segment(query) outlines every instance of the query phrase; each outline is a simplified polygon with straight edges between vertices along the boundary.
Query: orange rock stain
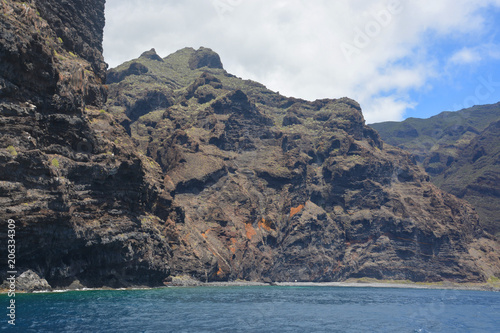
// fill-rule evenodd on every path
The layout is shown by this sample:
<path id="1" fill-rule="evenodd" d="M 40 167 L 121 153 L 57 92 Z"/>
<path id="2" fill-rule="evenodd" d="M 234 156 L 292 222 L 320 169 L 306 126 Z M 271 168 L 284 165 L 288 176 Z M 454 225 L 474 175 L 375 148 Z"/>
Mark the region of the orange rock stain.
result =
<path id="1" fill-rule="evenodd" d="M 270 223 L 268 222 L 263 218 L 258 222 L 258 227 L 262 229 L 264 229 L 268 231 L 270 231 L 273 229 L 270 227 Z"/>
<path id="2" fill-rule="evenodd" d="M 250 240 L 251 240 L 253 236 L 257 234 L 251 223 L 246 223 L 245 226 L 246 233 L 246 237 Z"/>
<path id="3" fill-rule="evenodd" d="M 236 252 L 236 245 L 237 241 L 236 238 L 231 238 L 232 246 L 231 244 L 229 248 L 230 250 L 234 255 Z"/>
<path id="4" fill-rule="evenodd" d="M 300 212 L 304 207 L 304 205 L 298 205 L 300 206 L 290 208 L 290 218 L 294 216 L 296 214 Z"/>

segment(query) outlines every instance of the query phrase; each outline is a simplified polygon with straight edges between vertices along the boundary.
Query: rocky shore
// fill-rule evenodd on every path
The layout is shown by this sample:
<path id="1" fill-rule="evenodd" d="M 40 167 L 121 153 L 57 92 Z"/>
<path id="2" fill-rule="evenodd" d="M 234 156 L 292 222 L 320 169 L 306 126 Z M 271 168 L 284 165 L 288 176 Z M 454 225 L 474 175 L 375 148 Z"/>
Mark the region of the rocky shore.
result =
<path id="1" fill-rule="evenodd" d="M 147 286 L 130 288 L 111 288 L 107 287 L 99 288 L 70 288 L 53 290 L 49 288 L 29 291 L 21 291 L 21 293 L 32 292 L 38 293 L 43 292 L 58 292 L 77 291 L 100 290 L 141 290 L 162 288 L 183 287 L 283 287 L 327 287 L 350 288 L 392 288 L 415 289 L 471 290 L 480 291 L 491 291 L 500 292 L 500 282 L 476 283 L 462 283 L 464 284 L 450 282 L 430 283 L 417 283 L 409 281 L 381 281 L 370 279 L 352 279 L 342 282 L 270 282 L 272 283 L 249 281 L 202 282 L 191 279 L 182 278 L 173 283 L 167 283 L 162 287 L 156 287 L 152 288 Z M 7 293 L 7 289 L 2 286 L 0 288 L 0 294 Z"/>

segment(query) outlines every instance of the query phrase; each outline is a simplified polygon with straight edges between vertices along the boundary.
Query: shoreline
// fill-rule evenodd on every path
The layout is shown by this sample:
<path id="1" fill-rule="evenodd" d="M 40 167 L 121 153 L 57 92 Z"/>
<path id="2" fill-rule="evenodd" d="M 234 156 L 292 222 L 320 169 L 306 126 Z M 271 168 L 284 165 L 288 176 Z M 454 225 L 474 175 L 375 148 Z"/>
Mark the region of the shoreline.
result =
<path id="1" fill-rule="evenodd" d="M 488 283 L 462 283 L 444 282 L 430 283 L 424 282 L 390 281 L 376 281 L 360 279 L 358 280 L 350 280 L 339 282 L 274 282 L 270 283 L 256 282 L 248 282 L 244 281 L 238 282 L 212 282 L 202 283 L 198 286 L 217 287 L 248 286 L 268 286 L 291 287 L 327 287 L 350 288 L 389 288 L 412 289 L 435 289 L 458 290 L 492 291 L 500 292 L 500 285 L 496 285 Z"/>
<path id="2" fill-rule="evenodd" d="M 170 288 L 229 287 L 326 287 L 349 288 L 386 288 L 436 290 L 456 290 L 487 291 L 500 292 L 500 284 L 494 283 L 469 283 L 437 282 L 433 283 L 423 282 L 399 281 L 366 279 L 354 279 L 340 282 L 270 282 L 272 283 L 253 281 L 225 281 L 203 282 L 196 281 L 196 283 L 192 280 L 186 283 L 179 282 L 174 284 L 168 284 L 164 286 L 148 287 L 150 286 L 141 286 L 118 288 L 103 287 L 99 288 L 63 289 L 46 290 L 29 292 L 25 291 L 16 291 L 16 293 L 29 294 L 61 293 L 70 292 L 95 291 L 115 291 L 138 290 L 146 290 Z M 0 294 L 7 294 L 9 290 L 0 290 Z"/>

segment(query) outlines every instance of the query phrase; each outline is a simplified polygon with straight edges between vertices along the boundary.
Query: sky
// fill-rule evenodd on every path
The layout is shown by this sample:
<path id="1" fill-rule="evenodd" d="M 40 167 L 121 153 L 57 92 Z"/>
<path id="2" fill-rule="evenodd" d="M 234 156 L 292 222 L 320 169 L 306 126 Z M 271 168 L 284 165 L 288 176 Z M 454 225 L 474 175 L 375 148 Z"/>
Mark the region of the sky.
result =
<path id="1" fill-rule="evenodd" d="M 155 48 L 160 57 L 164 57 L 184 47 L 208 47 L 219 54 L 226 71 L 239 77 L 259 82 L 282 95 L 310 100 L 329 98 L 351 97 L 361 104 L 366 122 L 399 121 L 409 117 L 426 118 L 444 111 L 454 111 L 476 105 L 500 102 L 500 0 L 286 0 L 107 0 L 103 47 L 105 59 L 111 69 L 126 61 L 139 57 L 142 52 Z"/>

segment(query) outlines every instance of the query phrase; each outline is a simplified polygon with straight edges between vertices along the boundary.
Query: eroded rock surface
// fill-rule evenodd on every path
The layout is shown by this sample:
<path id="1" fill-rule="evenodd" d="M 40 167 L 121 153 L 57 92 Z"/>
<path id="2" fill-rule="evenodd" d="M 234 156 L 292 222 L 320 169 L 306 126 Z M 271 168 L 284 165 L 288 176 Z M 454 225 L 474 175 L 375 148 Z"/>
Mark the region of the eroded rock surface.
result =
<path id="1" fill-rule="evenodd" d="M 105 67 L 101 53 L 104 0 L 24 2 L 8 0 L 0 3 L 2 14 L 0 52 L 0 227 L 7 231 L 7 218 L 16 220 L 16 264 L 19 271 L 30 270 L 53 288 L 147 286 L 198 280 L 206 281 L 242 279 L 264 281 L 330 281 L 362 276 L 427 281 L 483 281 L 499 273 L 498 247 L 478 224 L 477 216 L 468 204 L 434 187 L 409 154 L 383 144 L 376 132 L 365 125 L 360 106 L 349 98 L 308 101 L 282 96 L 253 81 L 240 79 L 224 71 L 219 56 L 210 49 L 183 49 L 162 59 L 153 50 L 108 72 L 109 85 L 104 87 Z M 0 234 L 0 246 L 6 249 L 6 233 Z"/>
<path id="2" fill-rule="evenodd" d="M 444 190 L 466 200 L 474 206 L 480 218 L 480 223 L 490 233 L 500 237 L 500 139 L 499 127 L 500 119 L 500 103 L 488 105 L 480 105 L 454 112 L 443 112 L 427 119 L 410 118 L 402 122 L 386 122 L 370 125 L 379 132 L 384 141 L 404 149 L 415 155 L 418 161 L 432 177 L 431 181 Z"/>
<path id="3" fill-rule="evenodd" d="M 106 93 L 104 82 L 106 66 L 102 57 L 102 29 L 104 25 L 104 0 L 88 1 L 39 1 L 35 2 L 1 1 L 0 43 L 0 227 L 7 231 L 7 218 L 16 220 L 16 263 L 18 271 L 30 269 L 53 287 L 67 287 L 77 279 L 86 287 L 100 286 L 159 285 L 170 272 L 168 260 L 172 252 L 168 242 L 171 236 L 177 240 L 175 228 L 152 214 L 167 215 L 169 196 L 158 187 L 160 169 L 149 159 L 134 149 L 132 141 L 115 119 L 103 110 Z M 7 248 L 7 232 L 1 232 L 1 248 Z M 7 271 L 3 262 L 1 272 L 3 280 Z"/>
<path id="4" fill-rule="evenodd" d="M 191 61 L 201 50 L 186 48 L 164 58 L 162 64 L 141 57 L 114 68 L 109 72 L 119 75 L 136 62 L 149 70 L 140 75 L 127 76 L 124 80 L 110 84 L 108 110 L 130 128 L 130 134 L 144 154 L 154 159 L 162 167 L 164 188 L 172 197 L 172 204 L 181 214 L 177 216 L 181 239 L 192 247 L 193 253 L 175 252 L 170 262 L 174 275 L 189 274 L 201 280 L 327 281 L 366 276 L 384 279 L 479 281 L 498 269 L 498 258 L 490 255 L 496 244 L 479 227 L 476 213 L 468 204 L 436 188 L 408 153 L 384 144 L 374 130 L 366 126 L 358 103 L 348 98 L 318 100 L 313 102 L 282 96 L 255 82 L 237 78 L 221 68 L 210 66 L 192 66 Z M 169 105 L 153 99 L 139 113 L 140 117 L 125 117 L 138 108 L 134 102 L 153 92 L 169 96 Z M 477 253 L 488 257 L 488 273 L 468 251 L 478 238 L 489 244 Z"/>

